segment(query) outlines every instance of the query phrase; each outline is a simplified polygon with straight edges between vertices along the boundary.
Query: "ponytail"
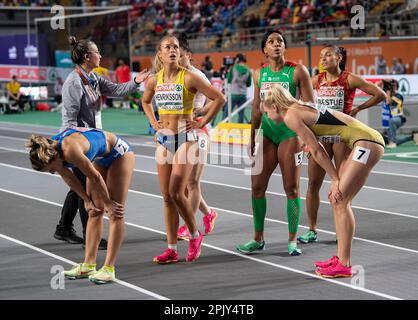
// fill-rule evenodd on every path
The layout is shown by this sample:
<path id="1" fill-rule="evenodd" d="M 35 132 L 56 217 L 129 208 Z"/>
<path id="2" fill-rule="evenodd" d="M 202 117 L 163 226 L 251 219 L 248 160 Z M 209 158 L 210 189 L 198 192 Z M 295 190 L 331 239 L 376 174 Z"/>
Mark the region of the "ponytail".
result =
<path id="1" fill-rule="evenodd" d="M 70 36 L 68 39 L 71 49 L 71 58 L 74 63 L 78 65 L 81 65 L 85 60 L 85 54 L 89 54 L 91 47 L 94 43 L 92 41 L 84 39 L 80 40 L 77 40 L 74 36 Z"/>

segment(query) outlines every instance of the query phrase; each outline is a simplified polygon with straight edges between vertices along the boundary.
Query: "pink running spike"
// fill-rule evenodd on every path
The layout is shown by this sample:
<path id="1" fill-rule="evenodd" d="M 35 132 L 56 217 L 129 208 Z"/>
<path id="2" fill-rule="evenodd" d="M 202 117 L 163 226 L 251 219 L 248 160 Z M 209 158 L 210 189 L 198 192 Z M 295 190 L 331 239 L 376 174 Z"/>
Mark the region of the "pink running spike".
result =
<path id="1" fill-rule="evenodd" d="M 188 254 L 187 252 L 186 260 L 187 262 L 191 262 L 199 258 L 199 257 L 201 253 L 201 247 L 203 240 L 203 236 L 199 230 L 199 237 L 195 239 L 191 239 L 190 237 L 189 243 Z"/>
<path id="2" fill-rule="evenodd" d="M 325 261 L 316 261 L 314 264 L 316 267 L 323 268 L 329 267 L 331 264 L 332 266 L 332 264 L 334 260 L 338 260 L 338 258 L 337 256 L 333 256 L 333 257 Z"/>
<path id="3" fill-rule="evenodd" d="M 316 274 L 322 277 L 329 278 L 351 277 L 352 277 L 352 267 L 347 267 L 342 264 L 338 259 L 337 259 L 333 261 L 332 265 L 326 268 L 317 268 L 315 271 Z"/>
<path id="4" fill-rule="evenodd" d="M 187 228 L 186 225 L 181 226 L 178 230 L 177 237 L 177 238 L 181 240 L 185 240 L 189 239 L 189 233 Z"/>
<path id="5" fill-rule="evenodd" d="M 203 217 L 203 221 L 205 229 L 205 235 L 206 235 L 213 231 L 215 224 L 215 220 L 216 220 L 218 215 L 217 212 L 212 209 L 209 214 L 208 214 Z"/>
<path id="6" fill-rule="evenodd" d="M 154 256 L 153 262 L 160 264 L 165 264 L 174 263 L 178 262 L 178 254 L 175 250 L 168 248 L 160 255 L 155 257 Z"/>

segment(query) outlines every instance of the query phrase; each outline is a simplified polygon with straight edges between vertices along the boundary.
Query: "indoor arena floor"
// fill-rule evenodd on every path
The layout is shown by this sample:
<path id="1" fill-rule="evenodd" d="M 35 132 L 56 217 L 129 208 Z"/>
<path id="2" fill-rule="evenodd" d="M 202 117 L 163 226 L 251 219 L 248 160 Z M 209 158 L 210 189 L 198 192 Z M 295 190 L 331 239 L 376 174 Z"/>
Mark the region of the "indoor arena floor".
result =
<path id="1" fill-rule="evenodd" d="M 353 201 L 353 209 L 357 222 L 352 261 L 357 272 L 353 279 L 323 279 L 314 274 L 313 261 L 327 259 L 336 253 L 335 232 L 331 209 L 326 196 L 330 182 L 323 183 L 319 220 L 318 243 L 302 245 L 303 255 L 296 257 L 288 256 L 287 248 L 286 200 L 279 171 L 271 178 L 268 190 L 268 209 L 265 227 L 266 250 L 256 255 L 246 256 L 236 251 L 236 246 L 252 239 L 252 223 L 250 178 L 241 157 L 247 152 L 236 147 L 212 145 L 211 164 L 207 165 L 202 180 L 202 191 L 206 200 L 219 214 L 213 233 L 204 237 L 201 257 L 193 263 L 185 263 L 188 241 L 179 241 L 179 264 L 155 265 L 151 259 L 166 248 L 162 201 L 154 157 L 155 147 L 150 137 L 125 137 L 133 145 L 136 156 L 136 166 L 126 205 L 126 236 L 117 261 L 116 275 L 118 279 L 115 283 L 99 286 L 86 280 L 64 281 L 59 277 L 59 270 L 68 269 L 74 264 L 83 260 L 82 245 L 71 245 L 54 239 L 53 235 L 68 188 L 57 175 L 37 172 L 31 169 L 24 143 L 31 133 L 53 135 L 57 130 L 39 126 L 0 123 L 0 299 L 80 299 L 132 299 L 151 300 L 160 299 L 217 300 L 348 299 L 418 299 L 418 164 L 383 160 L 375 167 L 365 186 Z M 299 235 L 307 230 L 306 202 L 302 196 L 303 209 Z M 305 163 L 302 170 L 301 195 L 305 196 L 307 185 L 307 168 Z M 82 234 L 78 214 L 75 220 L 75 229 Z M 98 267 L 104 262 L 104 251 L 99 251 Z M 197 222 L 202 231 L 202 215 L 197 213 Z"/>

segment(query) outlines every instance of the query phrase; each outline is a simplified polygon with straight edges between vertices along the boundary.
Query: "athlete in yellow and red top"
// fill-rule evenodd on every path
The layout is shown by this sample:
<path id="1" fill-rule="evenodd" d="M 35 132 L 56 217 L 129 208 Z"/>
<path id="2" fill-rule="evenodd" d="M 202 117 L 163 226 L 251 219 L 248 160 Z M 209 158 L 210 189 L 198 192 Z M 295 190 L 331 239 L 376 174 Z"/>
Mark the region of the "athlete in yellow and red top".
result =
<path id="1" fill-rule="evenodd" d="M 364 79 L 345 70 L 347 56 L 345 48 L 332 45 L 328 45 L 321 50 L 320 57 L 320 65 L 322 65 L 324 71 L 319 74 L 312 79 L 312 83 L 316 94 L 316 104 L 320 107 L 324 106 L 330 109 L 336 110 L 355 117 L 358 112 L 376 105 L 386 98 L 383 91 L 375 85 L 364 80 Z M 308 164 L 308 174 L 309 180 L 307 194 L 307 210 L 310 230 L 303 235 L 298 237 L 299 242 L 306 243 L 318 241 L 316 232 L 318 211 L 320 202 L 319 191 L 322 185 L 325 175 L 325 171 L 311 158 Z M 331 159 L 335 157 L 336 166 L 338 170 L 348 155 L 350 151 L 340 140 L 338 136 L 327 135 L 319 138 L 325 148 Z M 352 108 L 356 89 L 360 89 L 372 97 L 356 108 Z"/>

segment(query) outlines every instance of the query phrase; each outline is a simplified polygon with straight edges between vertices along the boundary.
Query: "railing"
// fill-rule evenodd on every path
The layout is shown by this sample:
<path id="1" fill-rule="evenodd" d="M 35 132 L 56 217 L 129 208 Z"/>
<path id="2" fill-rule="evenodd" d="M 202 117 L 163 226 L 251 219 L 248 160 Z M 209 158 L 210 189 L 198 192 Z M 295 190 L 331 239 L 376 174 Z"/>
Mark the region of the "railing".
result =
<path id="1" fill-rule="evenodd" d="M 223 33 L 211 32 L 189 34 L 191 49 L 196 52 L 207 52 L 223 50 L 250 50 L 259 49 L 260 39 L 266 30 L 274 28 L 282 30 L 285 36 L 289 46 L 298 46 L 303 45 L 309 33 L 312 37 L 335 37 L 378 36 L 393 35 L 397 36 L 418 35 L 418 23 L 417 25 L 418 9 L 403 15 L 398 14 L 384 15 L 373 17 L 367 17 L 364 30 L 355 30 L 350 28 L 351 20 L 349 19 L 326 22 L 308 23 L 300 23 L 296 24 L 286 23 L 277 24 L 269 26 L 256 28 L 231 30 L 225 29 Z M 133 45 L 135 54 L 151 54 L 155 52 L 155 47 L 161 36 L 154 35 L 150 31 L 142 41 L 141 45 Z M 185 30 L 177 30 L 180 32 Z"/>

